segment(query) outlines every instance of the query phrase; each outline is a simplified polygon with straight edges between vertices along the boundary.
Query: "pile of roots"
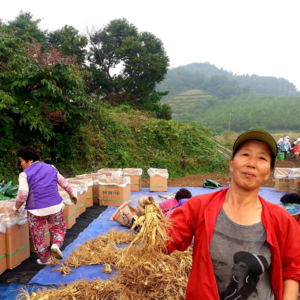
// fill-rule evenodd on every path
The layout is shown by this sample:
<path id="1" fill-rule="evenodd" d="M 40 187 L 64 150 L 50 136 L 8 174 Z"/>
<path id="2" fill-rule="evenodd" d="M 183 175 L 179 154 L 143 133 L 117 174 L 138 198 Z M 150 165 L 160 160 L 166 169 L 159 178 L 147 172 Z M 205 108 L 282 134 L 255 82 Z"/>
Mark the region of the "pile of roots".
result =
<path id="1" fill-rule="evenodd" d="M 89 299 L 125 300 L 130 299 L 185 299 L 185 294 L 192 263 L 192 252 L 190 248 L 184 252 L 176 251 L 169 255 L 167 253 L 166 244 L 169 239 L 168 232 L 172 226 L 168 218 L 165 218 L 150 196 L 145 209 L 145 215 L 135 222 L 130 232 L 123 231 L 119 232 L 112 230 L 105 236 L 100 236 L 82 245 L 70 255 L 58 270 L 66 276 L 75 268 L 84 265 L 100 264 L 104 266 L 103 272 L 112 273 L 114 268 L 118 271 L 115 277 L 105 281 L 101 280 L 87 281 L 81 280 L 56 289 L 49 289 L 39 290 L 30 294 L 24 289 L 17 299 L 37 300 L 58 299 L 74 300 Z M 141 226 L 139 233 L 135 235 L 133 229 Z M 122 248 L 117 246 L 129 243 L 128 247 Z"/>

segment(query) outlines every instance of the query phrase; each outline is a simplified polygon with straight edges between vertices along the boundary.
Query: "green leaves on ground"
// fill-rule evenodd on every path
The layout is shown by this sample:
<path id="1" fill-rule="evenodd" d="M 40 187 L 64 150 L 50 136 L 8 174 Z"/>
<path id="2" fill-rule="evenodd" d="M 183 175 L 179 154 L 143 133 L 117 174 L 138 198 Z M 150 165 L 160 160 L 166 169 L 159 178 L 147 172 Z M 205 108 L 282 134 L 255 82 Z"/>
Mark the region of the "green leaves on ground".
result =
<path id="1" fill-rule="evenodd" d="M 0 201 L 2 200 L 15 199 L 15 198 L 17 195 L 18 189 L 18 185 L 12 187 L 12 181 L 11 181 L 7 183 L 0 183 Z"/>

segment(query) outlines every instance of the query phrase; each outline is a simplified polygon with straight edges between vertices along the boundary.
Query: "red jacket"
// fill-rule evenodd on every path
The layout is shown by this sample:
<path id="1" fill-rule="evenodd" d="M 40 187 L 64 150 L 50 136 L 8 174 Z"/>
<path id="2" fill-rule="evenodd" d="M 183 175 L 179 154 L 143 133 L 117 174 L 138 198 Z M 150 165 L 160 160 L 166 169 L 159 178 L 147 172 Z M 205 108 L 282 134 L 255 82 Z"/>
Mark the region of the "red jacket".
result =
<path id="1" fill-rule="evenodd" d="M 174 226 L 173 236 L 173 240 L 168 246 L 170 252 L 176 250 L 185 251 L 191 242 L 194 235 L 193 264 L 187 288 L 186 300 L 219 300 L 219 296 L 212 263 L 209 250 L 210 243 L 212 238 L 216 219 L 222 207 L 228 188 L 214 193 L 196 196 L 190 199 L 182 206 L 174 211 L 172 218 Z M 267 241 L 270 245 L 272 259 L 271 270 L 271 281 L 272 287 L 276 300 L 281 300 L 283 293 L 283 280 L 290 279 L 300 282 L 300 245 L 299 241 L 300 233 L 300 228 L 291 215 L 281 207 L 266 201 L 263 198 L 259 197 L 263 207 L 262 214 L 262 221 L 267 233 Z"/>

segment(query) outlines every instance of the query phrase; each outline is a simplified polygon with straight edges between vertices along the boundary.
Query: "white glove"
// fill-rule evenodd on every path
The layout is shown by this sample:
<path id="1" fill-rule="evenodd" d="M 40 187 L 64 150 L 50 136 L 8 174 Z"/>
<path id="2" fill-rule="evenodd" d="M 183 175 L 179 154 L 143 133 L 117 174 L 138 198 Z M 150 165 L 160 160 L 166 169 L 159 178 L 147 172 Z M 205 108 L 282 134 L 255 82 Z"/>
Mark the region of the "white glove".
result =
<path id="1" fill-rule="evenodd" d="M 16 215 L 19 211 L 15 206 L 15 204 L 12 208 L 13 211 Z"/>
<path id="2" fill-rule="evenodd" d="M 142 197 L 138 200 L 138 204 L 135 209 L 136 211 L 137 216 L 139 217 L 145 215 L 145 204 L 149 204 L 152 203 L 158 207 L 159 207 L 159 204 L 155 202 L 151 202 L 150 202 L 150 198 L 152 198 L 152 200 L 151 201 L 153 201 L 153 198 L 151 197 L 144 196 Z"/>
<path id="3" fill-rule="evenodd" d="M 138 204 L 135 209 L 137 214 L 139 217 L 145 215 L 145 204 L 149 201 L 147 196 L 145 196 L 141 197 L 138 201 Z"/>
<path id="4" fill-rule="evenodd" d="M 73 194 L 71 194 L 70 197 L 71 201 L 75 204 L 77 204 L 78 200 L 77 196 Z"/>

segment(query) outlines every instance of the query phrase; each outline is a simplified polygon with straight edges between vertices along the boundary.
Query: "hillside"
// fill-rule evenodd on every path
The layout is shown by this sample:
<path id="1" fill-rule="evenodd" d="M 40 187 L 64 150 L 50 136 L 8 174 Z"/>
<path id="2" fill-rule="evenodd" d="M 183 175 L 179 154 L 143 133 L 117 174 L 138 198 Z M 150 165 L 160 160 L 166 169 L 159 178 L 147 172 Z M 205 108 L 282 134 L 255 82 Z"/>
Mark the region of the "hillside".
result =
<path id="1" fill-rule="evenodd" d="M 197 111 L 209 108 L 217 99 L 213 96 L 203 91 L 199 90 L 191 90 L 178 94 L 175 96 L 164 99 L 162 102 L 171 106 L 172 112 L 172 118 L 177 121 L 194 121 L 191 119 L 189 119 L 190 116 L 196 108 Z"/>
<path id="2" fill-rule="evenodd" d="M 55 165 L 62 174 L 69 177 L 88 172 L 95 172 L 101 168 L 107 167 L 124 168 L 132 167 L 142 168 L 144 172 L 144 178 L 148 177 L 147 168 L 168 168 L 171 179 L 189 175 L 204 173 L 228 173 L 228 161 L 224 156 L 228 151 L 223 147 L 219 145 L 208 129 L 199 124 L 185 123 L 155 119 L 152 112 L 134 110 L 127 106 L 111 107 L 105 103 L 100 103 L 98 107 L 101 117 L 85 127 L 74 133 L 70 144 L 63 140 L 54 145 L 58 148 L 63 148 L 64 157 L 51 157 L 52 147 L 45 141 L 33 139 L 31 144 L 39 150 L 44 161 Z M 0 168 L 0 180 L 17 180 L 17 175 L 19 171 L 17 167 L 17 157 L 14 150 L 9 152 L 5 158 L 6 164 Z M 16 144 L 15 149 L 25 145 Z"/>
<path id="3" fill-rule="evenodd" d="M 162 82 L 157 86 L 157 90 L 160 91 L 169 90 L 172 97 L 178 93 L 194 89 L 201 89 L 209 93 L 222 99 L 230 98 L 231 96 L 245 94 L 249 92 L 253 92 L 261 94 L 280 96 L 300 96 L 300 92 L 296 88 L 294 84 L 283 78 L 278 78 L 270 76 L 260 76 L 253 74 L 252 75 L 246 74 L 242 75 L 234 74 L 233 72 L 220 69 L 209 63 L 194 63 L 182 66 L 168 70 L 167 74 L 163 82 Z"/>
<path id="4" fill-rule="evenodd" d="M 173 119 L 177 121 L 194 121 L 205 125 L 212 128 L 221 128 L 224 130 L 230 129 L 239 132 L 243 130 L 247 130 L 252 127 L 261 126 L 269 130 L 300 130 L 299 124 L 300 110 L 299 105 L 300 101 L 300 97 L 284 97 L 260 95 L 252 93 L 252 94 L 237 96 L 224 100 L 216 100 L 206 101 L 204 105 L 201 101 L 186 106 L 184 102 L 175 105 L 171 104 L 175 111 L 178 106 L 184 107 L 184 112 L 174 114 Z"/>

